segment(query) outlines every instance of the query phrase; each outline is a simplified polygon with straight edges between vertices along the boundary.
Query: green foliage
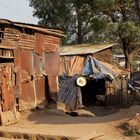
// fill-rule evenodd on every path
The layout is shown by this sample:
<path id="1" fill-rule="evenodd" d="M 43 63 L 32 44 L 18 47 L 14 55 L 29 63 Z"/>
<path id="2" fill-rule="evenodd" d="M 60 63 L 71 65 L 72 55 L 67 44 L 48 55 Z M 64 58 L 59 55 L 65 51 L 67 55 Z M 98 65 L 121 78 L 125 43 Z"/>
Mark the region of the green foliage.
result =
<path id="1" fill-rule="evenodd" d="M 135 136 L 140 135 L 140 132 L 138 128 L 134 128 L 130 129 L 127 133 L 128 136 Z"/>
<path id="2" fill-rule="evenodd" d="M 104 42 L 113 41 L 121 43 L 123 42 L 127 42 L 127 44 L 131 44 L 131 45 L 140 40 L 140 28 L 138 24 L 138 18 L 135 5 L 135 0 L 80 0 L 29 0 L 30 4 L 30 6 L 34 8 L 33 14 L 39 18 L 39 24 L 47 26 L 47 27 L 60 28 L 63 30 L 68 37 L 64 42 L 68 44 L 89 43 L 94 42 L 98 43 L 99 42 Z"/>
<path id="3" fill-rule="evenodd" d="M 39 18 L 39 24 L 47 26 L 47 27 L 60 28 L 65 31 L 65 33 L 68 37 L 67 43 L 84 43 L 91 42 L 95 41 L 97 36 L 101 36 L 101 38 L 105 38 L 100 35 L 101 33 L 102 35 L 103 30 L 106 26 L 109 17 L 103 16 L 102 11 L 104 11 L 104 9 L 108 9 L 108 7 L 114 8 L 113 4 L 117 1 L 113 0 L 107 0 L 109 1 L 103 0 L 79 0 L 81 1 L 73 0 L 56 0 L 58 1 L 50 0 L 29 0 L 30 4 L 30 6 L 34 8 L 34 12 L 33 10 L 34 16 L 35 16 Z"/>
<path id="4" fill-rule="evenodd" d="M 34 9 L 33 13 L 34 13 L 33 15 L 38 17 L 40 19 L 39 24 L 46 25 L 50 27 L 55 27 L 57 28 L 65 26 L 65 24 L 67 20 L 68 19 L 66 18 L 70 18 L 69 12 L 70 12 L 68 8 L 65 6 L 66 2 L 66 0 L 60 0 L 56 1 L 52 0 L 29 0 L 30 2 L 30 7 L 31 5 Z M 64 14 L 64 13 L 67 14 L 65 15 Z M 68 17 L 66 15 L 68 15 L 69 15 Z"/>
<path id="5" fill-rule="evenodd" d="M 30 6 L 34 8 L 33 12 L 35 16 L 39 18 L 39 24 L 47 26 L 47 27 L 60 28 L 64 31 L 67 36 L 67 39 L 63 40 L 63 44 L 78 44 L 85 43 L 114 42 L 118 42 L 123 50 L 126 58 L 133 54 L 134 50 L 135 52 L 137 48 L 140 48 L 140 0 L 29 0 Z M 126 67 L 131 66 L 129 61 Z M 130 59 L 125 59 L 130 61 Z"/>
<path id="6" fill-rule="evenodd" d="M 130 42 L 135 42 L 139 40 L 140 38 L 140 27 L 139 26 L 135 26 L 137 25 L 133 22 L 131 21 L 127 21 L 123 23 L 120 23 L 119 28 L 120 37 L 123 39 L 128 40 Z"/>
<path id="7" fill-rule="evenodd" d="M 117 46 L 112 48 L 112 53 L 118 55 L 122 55 L 123 53 L 123 52 L 122 48 L 121 48 Z"/>

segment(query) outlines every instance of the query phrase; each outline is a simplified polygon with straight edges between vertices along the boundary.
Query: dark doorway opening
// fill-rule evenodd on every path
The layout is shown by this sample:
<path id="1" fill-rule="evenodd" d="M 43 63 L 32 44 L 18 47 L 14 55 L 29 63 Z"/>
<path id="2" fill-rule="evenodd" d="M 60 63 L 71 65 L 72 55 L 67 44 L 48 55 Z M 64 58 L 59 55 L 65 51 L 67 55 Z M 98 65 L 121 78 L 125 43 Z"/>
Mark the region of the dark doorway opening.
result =
<path id="1" fill-rule="evenodd" d="M 105 95 L 105 90 L 106 92 L 105 87 L 105 79 L 96 80 L 94 79 L 91 80 L 92 79 L 88 80 L 86 85 L 83 87 L 81 87 L 82 99 L 83 105 L 88 106 L 93 105 L 97 105 L 97 102 L 101 99 L 98 99 L 99 94 L 100 95 L 104 95 L 103 96 Z"/>

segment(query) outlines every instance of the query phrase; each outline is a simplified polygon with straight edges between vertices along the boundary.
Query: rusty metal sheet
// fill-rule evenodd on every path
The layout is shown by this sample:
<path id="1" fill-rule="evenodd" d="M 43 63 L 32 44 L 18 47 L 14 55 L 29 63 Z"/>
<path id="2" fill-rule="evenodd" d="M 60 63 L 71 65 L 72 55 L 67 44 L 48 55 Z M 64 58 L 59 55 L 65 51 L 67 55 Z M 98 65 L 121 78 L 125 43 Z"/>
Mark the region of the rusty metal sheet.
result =
<path id="1" fill-rule="evenodd" d="M 2 45 L 7 47 L 8 48 L 14 48 L 18 45 L 19 37 L 20 39 L 20 34 L 18 30 L 17 29 L 9 28 L 5 28 L 3 34 L 4 38 L 3 36 L 4 40 L 3 38 L 1 43 Z"/>
<path id="2" fill-rule="evenodd" d="M 11 71 L 11 67 L 9 66 L 5 66 L 1 69 L 3 69 L 2 72 L 1 77 L 2 75 L 2 84 L 1 89 L 2 93 L 1 91 L 2 105 L 2 111 L 6 111 L 12 108 L 13 108 L 14 104 L 14 94 L 11 78 L 11 73 L 12 75 Z"/>
<path id="3" fill-rule="evenodd" d="M 49 100 L 49 96 L 48 83 L 46 78 L 44 77 L 41 78 L 35 81 L 36 92 L 37 104 L 45 103 L 46 100 Z"/>
<path id="4" fill-rule="evenodd" d="M 57 100 L 58 96 L 58 77 L 56 76 L 48 76 L 48 80 L 49 90 L 49 94 L 51 99 Z"/>
<path id="5" fill-rule="evenodd" d="M 54 52 L 58 51 L 58 50 L 60 43 L 60 38 L 48 35 L 46 36 L 45 37 L 43 43 L 44 47 L 46 52 Z"/>
<path id="6" fill-rule="evenodd" d="M 21 98 L 19 104 L 19 109 L 21 110 L 25 110 L 30 109 L 35 107 L 36 103 L 36 98 L 35 94 L 34 85 L 33 81 L 28 82 L 30 83 L 25 83 L 21 84 L 22 94 L 21 93 Z"/>
<path id="7" fill-rule="evenodd" d="M 36 33 L 36 44 L 35 51 L 37 54 L 41 54 L 42 53 L 44 49 L 44 45 L 43 44 L 45 36 L 39 33 Z"/>
<path id="8" fill-rule="evenodd" d="M 11 22 L 13 26 L 14 24 L 15 26 L 24 28 L 29 29 L 36 30 L 34 31 L 41 32 L 47 34 L 49 34 L 53 36 L 64 37 L 66 37 L 66 35 L 64 35 L 64 32 L 60 30 L 56 29 L 50 29 L 42 27 L 38 25 L 33 25 L 25 23 L 23 23 Z M 0 21 L 1 23 L 1 19 Z"/>
<path id="9" fill-rule="evenodd" d="M 13 74 L 12 71 L 12 67 L 7 64 L 8 65 L 4 65 L 2 66 L 1 64 L 0 75 L 1 79 L 0 94 L 1 105 L 0 112 L 0 124 L 3 125 L 9 125 L 17 122 L 16 112 L 15 107 L 15 99 L 12 82 L 13 79 L 11 78 L 13 77 L 12 74 Z"/>
<path id="10" fill-rule="evenodd" d="M 43 53 L 39 55 L 36 53 L 35 52 L 33 56 L 34 64 L 34 71 L 36 75 L 39 75 L 44 73 L 45 71 L 45 65 L 44 67 L 45 63 L 44 61 L 44 57 Z"/>
<path id="11" fill-rule="evenodd" d="M 34 58 L 34 68 L 35 74 L 41 74 L 40 67 L 40 55 L 39 55 L 36 53 L 35 52 L 33 56 Z"/>
<path id="12" fill-rule="evenodd" d="M 37 36 L 24 33 L 20 33 L 20 37 L 21 36 L 19 41 L 19 45 L 20 47 L 31 48 L 35 48 L 36 44 L 36 37 Z"/>
<path id="13" fill-rule="evenodd" d="M 54 44 L 59 45 L 60 43 L 60 38 L 58 37 L 53 36 L 49 35 L 48 34 L 45 38 L 45 41 L 51 44 Z"/>
<path id="14" fill-rule="evenodd" d="M 58 75 L 59 71 L 59 60 L 60 56 L 59 58 L 59 52 L 54 52 L 50 53 L 45 53 L 45 73 L 48 75 Z"/>
<path id="15" fill-rule="evenodd" d="M 14 61 L 15 67 L 20 66 L 20 58 L 19 60 L 20 56 L 20 50 L 18 49 L 14 49 Z"/>
<path id="16" fill-rule="evenodd" d="M 20 59 L 21 71 L 22 75 L 21 73 L 22 77 L 22 79 L 27 79 L 28 81 L 28 76 L 34 75 L 33 74 L 34 72 L 32 58 L 33 60 L 33 52 L 29 50 L 21 50 L 20 53 Z"/>
<path id="17" fill-rule="evenodd" d="M 60 38 L 48 35 L 44 35 L 39 33 L 36 33 L 36 43 L 35 52 L 39 54 L 40 54 L 44 51 L 49 52 L 54 52 L 58 50 L 60 43 Z"/>
<path id="18" fill-rule="evenodd" d="M 20 56 L 20 50 L 19 49 L 15 49 L 14 52 L 14 65 L 15 65 L 14 69 L 15 77 L 14 92 L 16 98 L 19 98 L 21 95 L 21 77 L 20 62 L 20 58 L 19 60 Z"/>

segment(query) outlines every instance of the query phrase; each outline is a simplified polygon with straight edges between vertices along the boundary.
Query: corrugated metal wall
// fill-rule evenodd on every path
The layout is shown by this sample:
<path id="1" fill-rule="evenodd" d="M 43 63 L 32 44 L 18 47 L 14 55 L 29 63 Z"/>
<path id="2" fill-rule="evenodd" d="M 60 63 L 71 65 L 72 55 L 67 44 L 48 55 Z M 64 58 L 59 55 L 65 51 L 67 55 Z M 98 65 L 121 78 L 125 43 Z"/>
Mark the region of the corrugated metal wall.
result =
<path id="1" fill-rule="evenodd" d="M 50 99 L 51 97 L 56 99 L 57 97 L 58 88 L 57 78 L 59 66 L 59 55 L 58 51 L 60 42 L 60 37 L 56 37 L 52 35 L 48 35 L 40 33 L 30 29 L 23 29 L 22 27 L 18 28 L 10 26 L 5 26 L 1 25 L 0 30 L 2 31 L 0 41 L 0 79 L 0 99 L 2 102 L 2 110 L 3 112 L 15 107 L 20 110 L 24 110 L 34 108 L 39 104 L 44 103 Z M 3 55 L 1 51 L 4 47 L 8 52 L 9 50 L 13 52 L 13 55 L 9 60 L 8 56 L 5 58 L 1 57 Z M 11 77 L 11 79 L 8 78 Z"/>

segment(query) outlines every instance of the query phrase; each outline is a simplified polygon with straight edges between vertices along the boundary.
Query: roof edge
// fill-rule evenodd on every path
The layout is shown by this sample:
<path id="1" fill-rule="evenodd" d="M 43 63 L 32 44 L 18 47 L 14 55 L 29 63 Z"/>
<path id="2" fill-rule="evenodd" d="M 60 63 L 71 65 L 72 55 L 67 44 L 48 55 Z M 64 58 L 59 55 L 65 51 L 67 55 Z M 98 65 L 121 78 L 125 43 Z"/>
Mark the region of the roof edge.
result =
<path id="1" fill-rule="evenodd" d="M 0 19 L 0 23 L 4 24 L 11 25 L 18 27 L 27 28 L 35 30 L 39 32 L 45 33 L 46 34 L 50 34 L 56 36 L 62 37 L 66 37 L 66 36 L 62 30 L 58 29 L 48 28 L 35 24 L 24 23 L 20 22 L 16 22 L 5 19 Z"/>
<path id="2" fill-rule="evenodd" d="M 115 46 L 116 45 L 118 45 L 118 43 L 112 43 L 108 44 L 110 43 L 106 43 L 104 44 L 80 44 L 83 45 L 85 45 L 88 49 L 88 45 L 89 45 L 89 47 L 96 45 L 98 46 L 103 45 L 107 45 L 105 47 L 101 48 L 91 48 L 91 50 L 90 51 L 85 49 L 84 49 L 84 51 L 78 52 L 77 52 L 80 47 L 80 45 L 76 45 L 68 46 L 64 46 L 60 48 L 60 56 L 68 56 L 77 55 L 92 54 L 96 53 L 101 51 Z M 69 50 L 65 51 L 64 52 L 65 47 Z M 75 49 L 76 51 L 71 52 L 72 49 Z M 83 48 L 85 47 L 83 46 L 81 48 Z M 78 46 L 77 48 L 75 47 Z"/>

